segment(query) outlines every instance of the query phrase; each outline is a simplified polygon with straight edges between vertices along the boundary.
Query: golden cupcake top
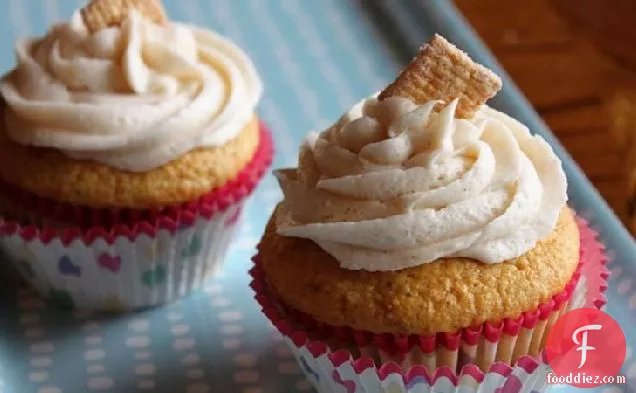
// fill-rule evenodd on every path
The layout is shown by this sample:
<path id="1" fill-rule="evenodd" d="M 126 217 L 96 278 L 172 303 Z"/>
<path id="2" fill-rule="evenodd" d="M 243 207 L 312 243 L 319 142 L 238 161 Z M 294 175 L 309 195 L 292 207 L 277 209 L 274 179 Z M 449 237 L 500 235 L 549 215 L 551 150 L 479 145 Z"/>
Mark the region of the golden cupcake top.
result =
<path id="1" fill-rule="evenodd" d="M 69 22 L 53 25 L 44 37 L 21 39 L 16 44 L 17 66 L 0 81 L 0 93 L 6 103 L 4 128 L 8 137 L 18 144 L 55 149 L 76 160 L 92 160 L 122 171 L 144 172 L 161 167 L 199 147 L 221 147 L 240 133 L 249 123 L 262 93 L 262 83 L 250 59 L 239 47 L 214 32 L 195 26 L 169 21 L 159 0 L 95 0 L 73 14 Z"/>
<path id="2" fill-rule="evenodd" d="M 514 318 L 546 301 L 563 290 L 571 279 L 579 261 L 579 233 L 572 211 L 566 207 L 561 212 L 554 230 L 548 237 L 538 242 L 532 250 L 505 263 L 487 264 L 464 258 L 450 258 L 395 271 L 358 271 L 341 268 L 341 263 L 310 240 L 278 235 L 275 216 L 272 218 L 259 245 L 259 261 L 268 282 L 278 298 L 285 304 L 331 326 L 347 326 L 358 330 L 381 333 L 429 335 L 439 332 L 452 332 L 488 321 L 500 321 L 506 318 Z"/>
<path id="3" fill-rule="evenodd" d="M 478 64 L 440 36 L 435 36 L 392 83 L 379 95 L 362 100 L 325 131 L 309 136 L 301 149 L 298 167 L 276 171 L 285 198 L 277 215 L 277 230 L 280 235 L 310 239 L 337 260 L 342 268 L 355 270 L 394 271 L 433 262 L 441 258 L 469 258 L 488 264 L 501 263 L 525 254 L 550 235 L 567 200 L 565 176 L 560 161 L 546 142 L 519 122 L 485 104 L 501 87 L 501 80 L 493 72 Z"/>

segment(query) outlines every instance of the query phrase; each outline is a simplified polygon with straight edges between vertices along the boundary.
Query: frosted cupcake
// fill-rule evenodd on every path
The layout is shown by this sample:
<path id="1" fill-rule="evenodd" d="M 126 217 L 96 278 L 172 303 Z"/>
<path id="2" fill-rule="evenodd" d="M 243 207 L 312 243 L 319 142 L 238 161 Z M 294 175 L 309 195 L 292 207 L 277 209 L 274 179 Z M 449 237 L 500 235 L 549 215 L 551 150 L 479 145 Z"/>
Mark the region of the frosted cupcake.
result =
<path id="1" fill-rule="evenodd" d="M 168 21 L 160 2 L 152 0 L 122 1 L 96 0 L 74 13 L 70 21 L 53 26 L 44 37 L 20 40 L 16 44 L 17 66 L 0 81 L 2 104 L 0 131 L 0 212 L 0 245 L 35 288 L 69 306 L 102 309 L 134 309 L 161 304 L 182 297 L 201 285 L 208 272 L 213 271 L 224 258 L 243 205 L 271 162 L 271 136 L 260 126 L 255 110 L 262 93 L 262 83 L 249 57 L 233 43 L 211 31 L 194 26 Z"/>
<path id="2" fill-rule="evenodd" d="M 592 235 L 567 206 L 566 179 L 560 162 L 548 144 L 512 118 L 483 104 L 501 88 L 501 79 L 437 35 L 382 94 L 361 101 L 323 133 L 310 135 L 301 149 L 298 168 L 276 171 L 285 197 L 274 213 L 256 255 L 253 286 L 264 312 L 286 337 L 308 378 L 319 391 L 370 391 L 415 392 L 436 385 L 436 391 L 473 390 L 492 391 L 500 387 L 542 389 L 546 368 L 541 356 L 549 329 L 561 313 L 575 307 L 600 305 L 604 260 Z"/>

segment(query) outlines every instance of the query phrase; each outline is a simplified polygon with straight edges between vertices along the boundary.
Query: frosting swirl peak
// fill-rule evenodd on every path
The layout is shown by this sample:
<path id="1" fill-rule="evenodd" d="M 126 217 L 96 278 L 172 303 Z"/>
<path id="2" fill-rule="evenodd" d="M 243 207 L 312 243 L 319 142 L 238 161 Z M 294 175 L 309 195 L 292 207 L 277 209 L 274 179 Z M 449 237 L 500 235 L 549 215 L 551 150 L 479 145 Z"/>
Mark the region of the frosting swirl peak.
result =
<path id="1" fill-rule="evenodd" d="M 6 125 L 8 137 L 21 144 L 54 148 L 74 158 L 95 160 L 119 169 L 138 172 L 145 171 L 161 166 L 197 147 L 219 146 L 236 136 L 251 118 L 262 93 L 261 82 L 249 58 L 234 44 L 210 31 L 178 23 L 158 25 L 132 10 L 120 26 L 106 28 L 93 33 L 89 32 L 78 10 L 69 22 L 53 26 L 44 38 L 20 40 L 16 45 L 18 63 L 15 70 L 0 80 L 0 93 L 7 102 Z"/>
<path id="2" fill-rule="evenodd" d="M 455 119 L 456 99 L 438 112 L 432 111 L 439 102 L 431 101 L 419 106 L 404 98 L 394 97 L 379 101 L 375 97 L 363 100 L 341 118 L 336 124 L 320 134 L 311 134 L 301 149 L 298 169 L 278 170 L 277 177 L 286 197 L 276 218 L 279 234 L 311 239 L 348 269 L 383 270 L 399 270 L 447 257 L 468 257 L 487 263 L 498 263 L 522 255 L 553 231 L 560 212 L 566 201 L 566 179 L 558 158 L 542 138 L 531 135 L 526 127 L 502 113 L 484 106 L 472 119 Z"/>

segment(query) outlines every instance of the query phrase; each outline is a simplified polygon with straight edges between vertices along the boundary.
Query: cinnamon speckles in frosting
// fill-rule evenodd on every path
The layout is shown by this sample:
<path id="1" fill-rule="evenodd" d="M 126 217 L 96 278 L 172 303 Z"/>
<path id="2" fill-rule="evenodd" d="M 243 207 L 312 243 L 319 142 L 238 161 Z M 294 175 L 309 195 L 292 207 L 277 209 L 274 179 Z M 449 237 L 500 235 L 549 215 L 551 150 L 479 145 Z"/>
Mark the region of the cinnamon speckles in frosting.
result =
<path id="1" fill-rule="evenodd" d="M 389 271 L 411 267 L 445 257 L 468 257 L 487 263 L 499 263 L 524 254 L 552 232 L 566 200 L 566 179 L 559 160 L 544 139 L 530 134 L 527 128 L 503 113 L 484 106 L 471 120 L 455 118 L 456 100 L 437 112 L 433 111 L 435 100 L 419 106 L 404 98 L 394 97 L 382 101 L 372 98 L 364 100 L 343 116 L 336 125 L 321 133 L 310 135 L 301 150 L 299 168 L 279 170 L 277 176 L 285 196 L 277 221 L 279 234 L 311 239 L 340 262 L 342 268 Z"/>
<path id="2" fill-rule="evenodd" d="M 41 39 L 19 40 L 16 46 L 17 68 L 0 81 L 0 92 L 7 103 L 5 127 L 10 138 L 21 144 L 55 148 L 74 158 L 94 160 L 122 170 L 141 172 L 159 167 L 198 147 L 219 146 L 235 137 L 251 119 L 262 92 L 261 81 L 247 55 L 226 39 L 210 31 L 177 23 L 158 26 L 133 11 L 121 25 L 89 33 L 79 13 L 75 13 L 70 22 L 56 25 Z"/>

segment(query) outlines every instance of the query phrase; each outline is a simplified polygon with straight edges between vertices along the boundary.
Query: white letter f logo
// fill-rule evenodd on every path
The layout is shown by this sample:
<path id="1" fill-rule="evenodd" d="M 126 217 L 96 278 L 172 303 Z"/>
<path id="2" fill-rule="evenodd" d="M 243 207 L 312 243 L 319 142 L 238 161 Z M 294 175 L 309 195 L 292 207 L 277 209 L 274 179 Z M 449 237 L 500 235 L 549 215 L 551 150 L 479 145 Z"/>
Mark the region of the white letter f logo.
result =
<path id="1" fill-rule="evenodd" d="M 575 344 L 580 345 L 576 350 L 582 352 L 581 357 L 581 362 L 578 368 L 580 368 L 585 364 L 586 360 L 586 354 L 588 350 L 595 350 L 596 348 L 587 345 L 588 339 L 588 335 L 587 331 L 592 330 L 601 330 L 602 326 L 600 325 L 585 325 L 575 330 L 572 336 L 572 339 Z M 582 332 L 582 343 L 578 341 L 577 335 Z"/>

